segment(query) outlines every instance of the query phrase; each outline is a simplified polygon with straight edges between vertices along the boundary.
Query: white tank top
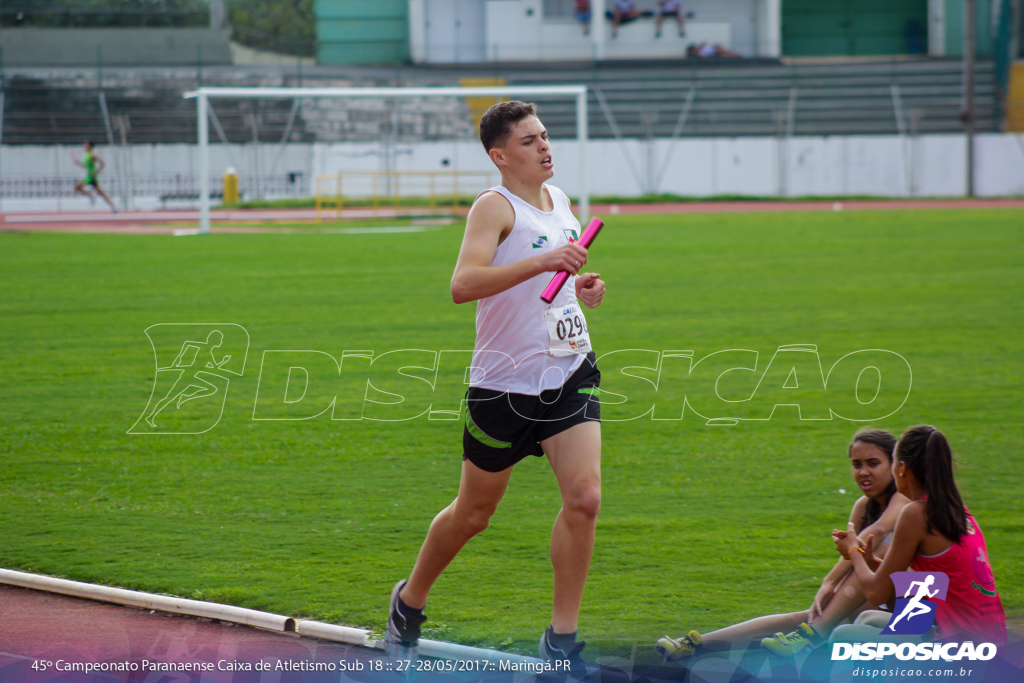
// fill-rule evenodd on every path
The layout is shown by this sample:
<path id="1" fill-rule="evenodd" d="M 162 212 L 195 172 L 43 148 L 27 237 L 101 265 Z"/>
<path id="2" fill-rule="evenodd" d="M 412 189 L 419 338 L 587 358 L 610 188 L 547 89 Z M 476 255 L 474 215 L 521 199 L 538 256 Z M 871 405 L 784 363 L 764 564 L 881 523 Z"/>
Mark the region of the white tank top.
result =
<path id="1" fill-rule="evenodd" d="M 585 355 L 556 357 L 549 354 L 549 339 L 544 312 L 550 307 L 558 308 L 575 303 L 575 276 L 570 276 L 551 304 L 545 304 L 539 297 L 555 273 L 543 273 L 498 294 L 478 300 L 476 319 L 477 334 L 469 386 L 535 396 L 546 390 L 559 388 L 582 363 Z M 500 266 L 514 263 L 564 245 L 581 234 L 580 224 L 571 212 L 568 198 L 561 190 L 546 184 L 553 206 L 553 211 L 544 212 L 521 199 L 502 186 L 490 188 L 509 200 L 515 215 L 514 225 L 505 240 L 497 248 L 490 266 Z"/>

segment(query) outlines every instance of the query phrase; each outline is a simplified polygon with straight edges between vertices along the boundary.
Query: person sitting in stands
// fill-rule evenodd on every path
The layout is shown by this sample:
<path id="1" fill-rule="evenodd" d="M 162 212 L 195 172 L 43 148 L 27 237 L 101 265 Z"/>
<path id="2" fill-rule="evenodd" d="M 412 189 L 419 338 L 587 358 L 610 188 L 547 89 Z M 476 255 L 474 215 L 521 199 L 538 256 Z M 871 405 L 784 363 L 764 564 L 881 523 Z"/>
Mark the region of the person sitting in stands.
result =
<path id="1" fill-rule="evenodd" d="M 590 0 L 575 0 L 575 7 L 573 16 L 578 20 L 582 27 L 584 36 L 589 35 L 591 19 L 591 13 Z"/>
<path id="2" fill-rule="evenodd" d="M 678 33 L 680 37 L 685 37 L 685 32 L 684 28 L 685 23 L 684 14 L 681 8 L 681 0 L 659 0 L 659 7 L 656 22 L 655 38 L 660 38 L 662 25 L 666 17 L 671 16 L 675 17 L 676 22 L 678 26 Z M 692 17 L 694 12 L 687 12 L 685 17 Z"/>
<path id="3" fill-rule="evenodd" d="M 611 17 L 613 22 L 612 31 L 612 38 L 618 37 L 618 29 L 619 25 L 633 21 L 644 14 L 636 7 L 636 0 L 614 0 L 614 10 Z"/>

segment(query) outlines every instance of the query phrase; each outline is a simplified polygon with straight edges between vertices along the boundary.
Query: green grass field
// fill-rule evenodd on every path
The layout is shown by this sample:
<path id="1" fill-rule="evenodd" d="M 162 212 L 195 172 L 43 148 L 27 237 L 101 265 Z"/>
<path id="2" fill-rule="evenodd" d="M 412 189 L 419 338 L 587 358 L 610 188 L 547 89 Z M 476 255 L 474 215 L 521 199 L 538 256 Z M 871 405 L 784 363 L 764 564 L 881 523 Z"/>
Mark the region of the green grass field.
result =
<path id="1" fill-rule="evenodd" d="M 253 421 L 263 351 L 312 349 L 339 357 L 344 350 L 471 349 L 474 307 L 452 305 L 447 287 L 462 234 L 459 224 L 416 234 L 213 235 L 207 238 L 62 234 L 0 234 L 0 421 L 0 567 L 208 600 L 381 630 L 390 586 L 407 575 L 430 520 L 455 495 L 460 465 L 461 424 L 446 420 L 372 421 Z M 984 530 L 1003 603 L 1018 625 L 1024 612 L 1022 365 L 1024 212 L 975 210 L 793 213 L 610 217 L 589 264 L 608 281 L 608 298 L 588 319 L 598 353 L 627 349 L 759 352 L 758 377 L 781 344 L 816 344 L 825 373 L 842 356 L 861 349 L 886 349 L 902 354 L 913 370 L 913 388 L 898 413 L 870 423 L 896 431 L 925 421 L 946 431 L 959 459 L 958 484 Z M 859 424 L 844 420 L 800 421 L 792 409 L 780 408 L 772 420 L 711 427 L 690 413 L 681 421 L 607 421 L 604 426 L 604 501 L 581 624 L 583 636 L 606 652 L 648 648 L 664 633 L 710 629 L 764 613 L 805 609 L 835 556 L 828 532 L 844 523 L 856 491 L 846 461 L 846 445 Z M 429 604 L 427 637 L 531 653 L 548 617 L 551 583 L 547 544 L 559 497 L 546 461 L 532 458 L 520 465 L 490 529 L 469 545 L 438 583 Z M 220 423 L 198 435 L 128 435 L 153 391 L 154 357 L 144 331 L 156 323 L 240 324 L 251 337 L 245 373 L 232 381 Z M 664 382 L 657 393 L 617 371 L 648 356 L 636 352 L 612 355 L 604 366 L 604 387 L 656 405 L 679 405 L 685 394 L 715 408 L 711 383 Z M 734 373 L 722 390 L 734 397 L 756 384 L 754 373 Z M 784 390 L 765 387 L 742 412 L 753 417 Z M 811 387 L 805 396 L 817 405 L 853 399 Z M 424 407 L 431 398 L 421 382 L 406 398 Z M 884 375 L 879 401 L 901 394 Z M 606 407 L 606 417 L 626 417 L 632 404 Z M 380 415 L 400 416 L 400 409 L 376 406 Z"/>

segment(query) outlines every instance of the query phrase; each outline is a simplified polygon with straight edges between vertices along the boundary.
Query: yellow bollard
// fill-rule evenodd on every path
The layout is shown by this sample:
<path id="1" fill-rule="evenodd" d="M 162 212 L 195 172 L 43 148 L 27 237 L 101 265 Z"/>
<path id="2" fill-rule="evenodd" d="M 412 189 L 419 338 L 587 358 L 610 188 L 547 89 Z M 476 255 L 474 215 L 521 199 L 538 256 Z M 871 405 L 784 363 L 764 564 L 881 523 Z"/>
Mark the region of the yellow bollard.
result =
<path id="1" fill-rule="evenodd" d="M 223 203 L 226 205 L 237 205 L 239 201 L 238 178 L 236 170 L 232 167 L 228 167 L 223 174 Z"/>

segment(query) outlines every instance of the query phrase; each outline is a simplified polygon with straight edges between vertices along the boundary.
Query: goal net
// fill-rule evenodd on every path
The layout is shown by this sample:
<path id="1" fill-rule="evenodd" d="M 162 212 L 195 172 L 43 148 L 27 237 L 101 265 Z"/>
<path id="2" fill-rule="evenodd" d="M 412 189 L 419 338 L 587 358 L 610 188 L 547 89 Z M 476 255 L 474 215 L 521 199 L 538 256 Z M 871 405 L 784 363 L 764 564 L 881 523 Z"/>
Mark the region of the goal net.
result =
<path id="1" fill-rule="evenodd" d="M 411 100 L 433 98 L 469 99 L 474 98 L 503 98 L 534 99 L 545 102 L 562 100 L 574 104 L 575 132 L 573 161 L 560 168 L 559 185 L 578 198 L 579 219 L 584 225 L 589 220 L 590 202 L 587 179 L 587 151 L 588 129 L 587 88 L 582 85 L 538 86 L 470 86 L 314 88 L 294 87 L 205 87 L 186 93 L 184 97 L 196 100 L 199 157 L 197 170 L 198 178 L 201 234 L 210 231 L 210 150 L 210 125 L 213 103 L 217 100 L 288 100 L 298 103 L 304 100 L 318 100 L 328 98 L 339 100 Z M 543 109 L 540 113 L 543 121 Z"/>

